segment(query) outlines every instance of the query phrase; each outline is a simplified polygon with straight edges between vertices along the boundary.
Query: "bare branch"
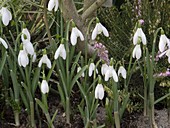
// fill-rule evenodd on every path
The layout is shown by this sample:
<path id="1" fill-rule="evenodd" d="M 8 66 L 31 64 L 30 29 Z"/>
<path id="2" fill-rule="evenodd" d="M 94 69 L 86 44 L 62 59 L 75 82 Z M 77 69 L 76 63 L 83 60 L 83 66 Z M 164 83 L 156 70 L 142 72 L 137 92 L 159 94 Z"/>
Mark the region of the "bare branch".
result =
<path id="1" fill-rule="evenodd" d="M 62 8 L 64 20 L 67 21 L 73 19 L 73 20 L 78 27 L 82 26 L 81 18 L 78 13 L 73 0 L 62 0 L 62 7 L 64 8 Z"/>
<path id="2" fill-rule="evenodd" d="M 92 4 L 82 15 L 83 16 L 81 16 L 83 21 L 91 15 L 92 15 L 95 10 L 97 10 L 97 8 L 101 6 L 106 0 L 98 0 Z"/>

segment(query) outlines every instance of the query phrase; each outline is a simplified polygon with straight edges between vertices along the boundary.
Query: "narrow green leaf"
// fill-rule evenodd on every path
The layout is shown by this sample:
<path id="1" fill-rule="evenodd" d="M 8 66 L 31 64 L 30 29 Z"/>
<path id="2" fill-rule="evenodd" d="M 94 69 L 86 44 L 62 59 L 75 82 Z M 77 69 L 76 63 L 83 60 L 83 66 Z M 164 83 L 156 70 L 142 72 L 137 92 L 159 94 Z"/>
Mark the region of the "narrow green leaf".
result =
<path id="1" fill-rule="evenodd" d="M 64 108 L 64 111 L 66 107 L 65 104 L 66 106 L 66 102 L 65 98 L 64 93 L 60 85 L 59 84 L 57 85 L 59 93 L 61 98 L 61 102 Z"/>
<path id="2" fill-rule="evenodd" d="M 37 88 L 38 84 L 38 82 L 40 74 L 41 69 L 38 67 L 37 67 L 34 74 L 32 82 L 32 94 L 34 94 Z"/>
<path id="3" fill-rule="evenodd" d="M 48 112 L 47 108 L 45 106 L 39 99 L 35 98 L 36 103 L 40 106 L 44 113 L 47 114 Z"/>
<path id="4" fill-rule="evenodd" d="M 13 86 L 15 99 L 19 99 L 19 84 L 18 84 L 16 76 L 18 75 L 14 74 L 13 70 L 10 70 L 10 74 L 12 79 Z"/>
<path id="5" fill-rule="evenodd" d="M 71 85 L 69 89 L 69 94 L 70 94 L 73 87 L 76 82 L 81 76 L 84 71 L 88 68 L 88 65 L 85 66 L 76 74 L 71 83 Z"/>
<path id="6" fill-rule="evenodd" d="M 2 71 L 4 67 L 7 57 L 7 52 L 6 50 L 2 56 L 2 60 L 0 64 L 0 76 L 2 73 Z"/>

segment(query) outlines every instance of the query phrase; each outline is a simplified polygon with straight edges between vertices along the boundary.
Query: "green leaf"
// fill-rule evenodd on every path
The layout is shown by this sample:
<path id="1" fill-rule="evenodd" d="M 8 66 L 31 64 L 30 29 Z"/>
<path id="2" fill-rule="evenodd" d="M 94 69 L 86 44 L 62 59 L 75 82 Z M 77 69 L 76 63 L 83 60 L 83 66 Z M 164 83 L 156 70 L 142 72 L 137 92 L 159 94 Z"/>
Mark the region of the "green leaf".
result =
<path id="1" fill-rule="evenodd" d="M 16 76 L 18 75 L 14 74 L 13 70 L 10 70 L 10 74 L 12 79 L 13 86 L 15 99 L 19 99 L 19 84 L 18 84 Z"/>
<path id="2" fill-rule="evenodd" d="M 40 74 L 41 69 L 38 67 L 37 67 L 34 74 L 32 82 L 32 94 L 34 94 L 37 88 L 38 84 L 38 82 Z"/>
<path id="3" fill-rule="evenodd" d="M 2 73 L 2 71 L 4 67 L 7 57 L 7 52 L 6 50 L 2 56 L 2 60 L 0 64 L 0 76 Z"/>
<path id="4" fill-rule="evenodd" d="M 48 114 L 48 109 L 46 107 L 39 99 L 35 98 L 36 103 L 40 106 L 43 111 L 43 113 Z"/>
<path id="5" fill-rule="evenodd" d="M 66 103 L 64 93 L 60 85 L 59 84 L 57 85 L 59 93 L 61 98 L 61 102 L 65 110 L 66 106 L 65 107 Z"/>
<path id="6" fill-rule="evenodd" d="M 69 89 L 69 94 L 70 94 L 73 87 L 76 82 L 81 76 L 84 71 L 88 68 L 88 65 L 85 66 L 76 74 L 71 83 L 71 85 Z"/>

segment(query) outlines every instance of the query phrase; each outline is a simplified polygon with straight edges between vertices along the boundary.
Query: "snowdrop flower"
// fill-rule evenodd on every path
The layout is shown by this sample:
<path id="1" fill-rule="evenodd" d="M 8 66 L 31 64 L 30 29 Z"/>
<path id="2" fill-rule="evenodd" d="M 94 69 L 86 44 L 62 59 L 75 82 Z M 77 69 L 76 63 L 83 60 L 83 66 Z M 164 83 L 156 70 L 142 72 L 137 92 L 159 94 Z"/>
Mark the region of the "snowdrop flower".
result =
<path id="1" fill-rule="evenodd" d="M 55 12 L 56 10 L 57 12 L 59 5 L 59 4 L 58 0 L 50 0 L 48 4 L 48 10 L 51 11 L 52 11 L 53 7 Z"/>
<path id="2" fill-rule="evenodd" d="M 107 68 L 110 67 L 106 64 L 102 64 L 101 69 L 101 74 L 104 76 L 106 74 Z"/>
<path id="3" fill-rule="evenodd" d="M 23 42 L 23 48 L 28 54 L 33 55 L 34 53 L 34 48 L 31 42 L 27 39 Z"/>
<path id="4" fill-rule="evenodd" d="M 168 46 L 170 43 L 169 39 L 167 38 L 165 34 L 163 34 L 160 36 L 159 45 L 159 51 L 162 52 L 165 50 L 166 43 Z"/>
<path id="5" fill-rule="evenodd" d="M 92 33 L 92 40 L 94 40 L 97 36 L 97 35 L 102 33 L 103 31 L 103 34 L 107 37 L 109 37 L 109 34 L 107 30 L 101 23 L 97 23 Z"/>
<path id="6" fill-rule="evenodd" d="M 89 70 L 89 77 L 91 77 L 93 73 L 93 72 L 95 69 L 95 64 L 94 63 L 90 63 Z M 96 72 L 98 75 L 98 70 L 96 68 Z"/>
<path id="7" fill-rule="evenodd" d="M 166 56 L 168 57 L 168 61 L 170 64 L 170 50 L 169 48 L 166 52 Z"/>
<path id="8" fill-rule="evenodd" d="M 118 82 L 118 77 L 116 72 L 114 68 L 112 67 L 114 66 L 109 66 L 107 69 L 106 73 L 105 74 L 105 81 L 108 81 L 109 79 L 109 78 L 113 77 L 114 81 L 117 82 Z"/>
<path id="9" fill-rule="evenodd" d="M 138 28 L 134 35 L 133 39 L 133 43 L 135 46 L 138 42 L 138 39 L 141 38 L 141 40 L 144 46 L 145 44 L 146 46 L 146 37 L 142 29 L 143 28 Z"/>
<path id="10" fill-rule="evenodd" d="M 65 45 L 61 43 L 57 50 L 56 51 L 54 57 L 54 59 L 57 59 L 60 55 L 65 61 L 66 57 L 66 51 L 64 46 Z"/>
<path id="11" fill-rule="evenodd" d="M 2 21 L 5 26 L 7 26 L 8 25 L 10 20 L 12 20 L 12 15 L 10 11 L 5 7 L 3 7 L 0 9 L 0 13 L 2 16 Z"/>
<path id="12" fill-rule="evenodd" d="M 32 62 L 35 62 L 36 58 L 36 54 L 35 51 L 32 57 Z"/>
<path id="13" fill-rule="evenodd" d="M 104 89 L 102 84 L 97 84 L 97 85 L 95 89 L 95 98 L 98 99 L 102 100 L 104 97 Z"/>
<path id="14" fill-rule="evenodd" d="M 51 62 L 46 54 L 44 54 L 40 60 L 38 66 L 39 67 L 41 67 L 43 63 L 47 65 L 48 68 L 51 68 Z"/>
<path id="15" fill-rule="evenodd" d="M 133 58 L 136 58 L 137 60 L 140 59 L 141 55 L 141 51 L 142 53 L 140 46 L 141 45 L 136 45 L 134 49 L 133 50 Z"/>
<path id="16" fill-rule="evenodd" d="M 77 74 L 81 69 L 81 67 L 78 67 L 77 70 Z M 84 77 L 85 76 L 84 73 L 84 71 L 81 76 Z"/>
<path id="17" fill-rule="evenodd" d="M 20 50 L 18 57 L 18 62 L 19 66 L 23 66 L 24 68 L 28 65 L 29 61 L 27 54 L 25 50 Z"/>
<path id="18" fill-rule="evenodd" d="M 26 40 L 30 41 L 31 39 L 30 33 L 29 32 L 27 28 L 23 28 L 21 38 L 22 42 L 24 42 Z"/>
<path id="19" fill-rule="evenodd" d="M 71 41 L 71 43 L 73 46 L 76 45 L 77 41 L 77 38 L 80 37 L 81 41 L 84 41 L 84 37 L 80 30 L 76 27 L 73 27 L 72 30 L 70 39 Z"/>
<path id="20" fill-rule="evenodd" d="M 45 94 L 49 92 L 49 88 L 48 84 L 46 80 L 43 80 L 41 84 L 41 91 L 44 95 Z"/>
<path id="21" fill-rule="evenodd" d="M 122 66 L 120 66 L 118 72 L 118 76 L 121 74 L 124 79 L 126 79 L 126 71 L 124 67 Z"/>
<path id="22" fill-rule="evenodd" d="M 1 42 L 3 46 L 7 49 L 8 49 L 8 46 L 4 39 L 0 38 L 0 44 Z"/>

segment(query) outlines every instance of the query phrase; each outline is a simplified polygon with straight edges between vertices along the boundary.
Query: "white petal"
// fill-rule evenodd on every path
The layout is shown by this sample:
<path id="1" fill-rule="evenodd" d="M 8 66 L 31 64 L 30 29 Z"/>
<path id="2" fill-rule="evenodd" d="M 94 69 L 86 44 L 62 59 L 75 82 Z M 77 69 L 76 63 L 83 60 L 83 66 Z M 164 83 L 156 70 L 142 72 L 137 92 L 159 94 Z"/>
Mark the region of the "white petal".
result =
<path id="1" fill-rule="evenodd" d="M 97 32 L 97 23 L 92 33 L 92 40 L 96 40 L 94 39 L 96 38 L 98 33 Z"/>
<path id="2" fill-rule="evenodd" d="M 118 77 L 116 72 L 113 68 L 112 72 L 113 78 L 115 82 L 118 82 Z"/>
<path id="3" fill-rule="evenodd" d="M 42 59 L 44 58 L 41 58 L 38 64 L 38 67 L 41 67 L 42 65 Z"/>
<path id="4" fill-rule="evenodd" d="M 20 50 L 18 57 L 18 64 L 21 66 L 26 67 L 28 65 L 29 61 L 27 54 L 24 50 Z"/>
<path id="5" fill-rule="evenodd" d="M 81 67 L 78 67 L 77 70 L 77 74 L 81 69 Z M 82 74 L 82 77 L 84 77 L 84 71 Z"/>
<path id="6" fill-rule="evenodd" d="M 59 6 L 58 0 L 55 0 L 55 7 L 54 11 L 57 11 Z"/>
<path id="7" fill-rule="evenodd" d="M 102 100 L 104 97 L 104 89 L 102 85 L 103 84 L 98 84 L 95 89 L 95 98 L 98 99 Z"/>
<path id="8" fill-rule="evenodd" d="M 102 25 L 102 29 L 103 33 L 106 37 L 109 37 L 109 34 L 106 28 L 101 24 Z"/>
<path id="9" fill-rule="evenodd" d="M 34 52 L 32 60 L 32 62 L 35 62 L 36 58 L 36 53 Z"/>
<path id="10" fill-rule="evenodd" d="M 64 45 L 65 44 L 61 44 L 60 56 L 65 60 L 66 58 L 66 51 Z"/>
<path id="11" fill-rule="evenodd" d="M 133 58 L 136 58 L 137 60 L 140 59 L 141 55 L 141 51 L 142 53 L 140 46 L 141 45 L 136 45 L 133 51 Z"/>
<path id="12" fill-rule="evenodd" d="M 126 71 L 124 67 L 122 66 L 120 66 L 118 72 L 118 76 L 121 74 L 124 79 L 126 79 Z"/>
<path id="13" fill-rule="evenodd" d="M 0 39 L 0 40 L 0 41 L 5 48 L 7 49 L 8 47 L 7 43 L 5 42 L 6 41 L 1 38 Z"/>
<path id="14" fill-rule="evenodd" d="M 45 63 L 49 69 L 50 67 L 51 69 L 51 62 L 46 54 L 44 55 L 43 56 L 43 63 Z"/>
<path id="15" fill-rule="evenodd" d="M 5 26 L 6 26 L 10 23 L 9 22 L 12 18 L 12 16 L 10 12 L 6 7 L 2 7 L 1 11 L 2 17 L 2 21 Z"/>
<path id="16" fill-rule="evenodd" d="M 142 41 L 143 45 L 146 45 L 146 37 L 142 29 L 140 28 L 139 28 L 141 32 L 141 36 L 140 34 Z"/>
<path id="17" fill-rule="evenodd" d="M 170 49 L 166 50 L 168 51 L 164 51 L 166 52 L 166 56 L 170 57 Z"/>
<path id="18" fill-rule="evenodd" d="M 141 50 L 140 45 L 135 46 L 137 47 L 136 50 L 136 56 L 137 60 L 140 59 L 142 51 Z"/>
<path id="19" fill-rule="evenodd" d="M 105 75 L 106 71 L 107 71 L 108 65 L 106 64 L 102 64 L 101 70 L 101 74 L 104 75 Z"/>
<path id="20" fill-rule="evenodd" d="M 91 77 L 95 67 L 94 63 L 90 63 L 89 70 L 89 77 Z"/>
<path id="21" fill-rule="evenodd" d="M 54 0 L 50 0 L 48 4 L 48 11 L 52 11 L 52 9 L 53 9 L 55 5 L 55 1 Z"/>
<path id="22" fill-rule="evenodd" d="M 77 31 L 78 37 L 80 37 L 81 41 L 84 41 L 84 37 L 82 33 L 78 28 Z"/>
<path id="23" fill-rule="evenodd" d="M 133 44 L 136 45 L 138 43 L 138 39 L 140 34 L 140 32 L 139 28 L 138 28 L 133 37 Z"/>
<path id="24" fill-rule="evenodd" d="M 27 53 L 31 55 L 35 54 L 34 53 L 34 48 L 31 42 L 27 39 L 23 42 L 23 46 Z"/>
<path id="25" fill-rule="evenodd" d="M 71 43 L 73 46 L 76 45 L 77 41 L 77 36 L 76 35 L 75 28 L 72 28 L 71 37 L 70 36 L 71 40 L 70 38 L 71 42 Z"/>
<path id="26" fill-rule="evenodd" d="M 56 51 L 54 57 L 54 59 L 58 59 L 60 52 L 61 49 L 60 46 L 61 48 L 61 44 Z"/>
<path id="27" fill-rule="evenodd" d="M 160 37 L 159 44 L 159 51 L 162 52 L 166 49 L 165 48 L 167 41 L 167 37 L 165 35 L 161 35 Z"/>
<path id="28" fill-rule="evenodd" d="M 109 66 L 107 69 L 107 70 L 105 74 L 105 81 L 106 81 L 110 80 L 108 79 L 113 76 L 113 69 L 114 71 L 113 66 Z"/>
<path id="29" fill-rule="evenodd" d="M 31 36 L 27 28 L 23 28 L 22 32 L 21 39 L 23 42 L 27 39 L 28 40 L 30 41 L 31 40 Z M 26 39 L 25 38 L 26 36 Z"/>
<path id="30" fill-rule="evenodd" d="M 46 80 L 43 80 L 41 84 L 41 91 L 44 95 L 45 94 L 49 92 L 49 88 L 48 84 Z"/>
<path id="31" fill-rule="evenodd" d="M 168 63 L 170 63 L 170 57 L 168 57 Z"/>

